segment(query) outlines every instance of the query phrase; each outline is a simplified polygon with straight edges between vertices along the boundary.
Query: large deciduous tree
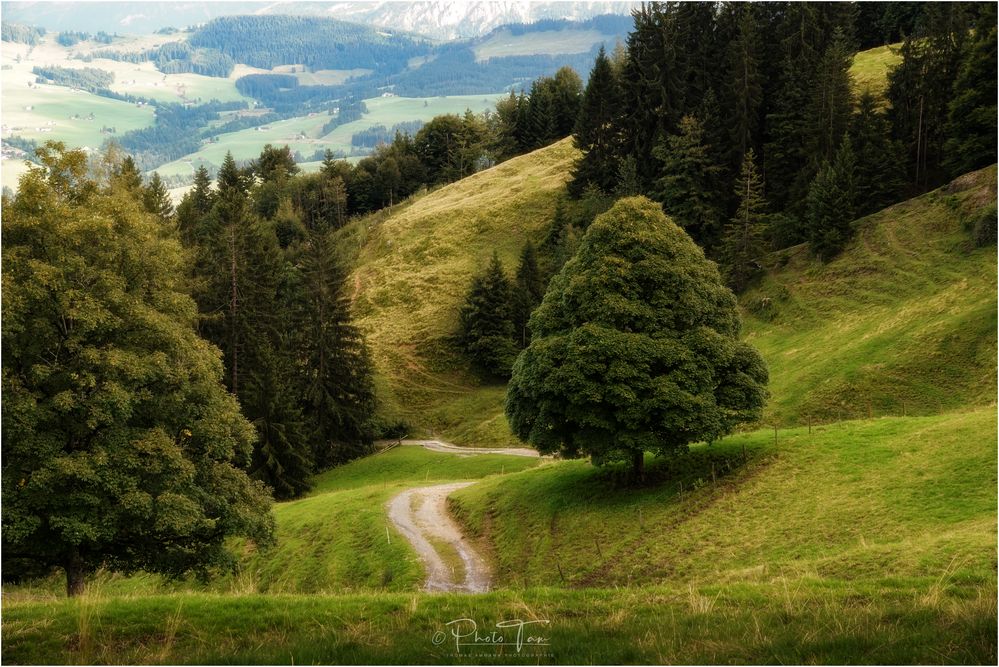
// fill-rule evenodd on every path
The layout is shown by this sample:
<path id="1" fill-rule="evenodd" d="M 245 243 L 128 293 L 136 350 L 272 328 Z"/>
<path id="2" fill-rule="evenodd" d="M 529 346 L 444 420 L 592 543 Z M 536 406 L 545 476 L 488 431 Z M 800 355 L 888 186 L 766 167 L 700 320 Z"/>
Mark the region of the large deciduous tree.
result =
<path id="1" fill-rule="evenodd" d="M 766 398 L 767 368 L 756 350 L 738 339 L 740 324 L 735 297 L 724 285 L 717 269 L 689 237 L 663 214 L 659 206 L 643 197 L 624 198 L 590 225 L 576 255 L 561 269 L 531 319 L 532 342 L 516 359 L 506 401 L 506 414 L 515 435 L 544 452 L 570 456 L 589 455 L 596 465 L 615 460 L 631 461 L 637 477 L 641 475 L 645 452 L 667 455 L 684 450 L 689 443 L 718 438 L 739 423 L 758 418 Z"/>
<path id="2" fill-rule="evenodd" d="M 274 528 L 266 488 L 246 475 L 255 433 L 223 385 L 219 350 L 197 336 L 195 302 L 184 292 L 185 256 L 173 232 L 142 210 L 141 198 L 88 177 L 85 154 L 53 143 L 40 151 L 43 166 L 31 169 L 21 180 L 19 194 L 3 208 L 3 502 L 2 536 L 5 577 L 56 566 L 65 569 L 69 595 L 81 593 L 86 573 L 100 566 L 121 571 L 140 569 L 168 574 L 201 573 L 234 562 L 224 543 L 229 536 L 242 535 L 261 541 L 270 539 Z"/>

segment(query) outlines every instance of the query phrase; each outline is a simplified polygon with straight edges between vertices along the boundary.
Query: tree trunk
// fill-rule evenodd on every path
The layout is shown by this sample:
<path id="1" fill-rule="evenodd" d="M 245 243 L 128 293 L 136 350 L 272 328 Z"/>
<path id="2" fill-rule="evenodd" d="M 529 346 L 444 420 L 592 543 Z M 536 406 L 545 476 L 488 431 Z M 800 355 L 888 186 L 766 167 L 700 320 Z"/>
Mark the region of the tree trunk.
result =
<path id="1" fill-rule="evenodd" d="M 78 551 L 74 548 L 71 552 L 64 567 L 66 573 L 67 591 L 68 597 L 74 597 L 80 595 L 84 590 L 84 562 Z"/>
<path id="2" fill-rule="evenodd" d="M 632 468 L 633 478 L 636 483 L 641 483 L 644 479 L 644 451 L 638 450 L 633 452 L 632 457 Z"/>

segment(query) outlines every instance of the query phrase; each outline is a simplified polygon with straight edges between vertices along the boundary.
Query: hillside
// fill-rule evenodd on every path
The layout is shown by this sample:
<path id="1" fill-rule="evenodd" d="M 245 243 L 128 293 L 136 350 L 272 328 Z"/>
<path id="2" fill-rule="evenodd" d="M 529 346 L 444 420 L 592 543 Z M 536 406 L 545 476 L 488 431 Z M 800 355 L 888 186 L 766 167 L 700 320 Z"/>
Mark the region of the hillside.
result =
<path id="1" fill-rule="evenodd" d="M 805 245 L 774 254 L 768 277 L 742 297 L 746 337 L 761 350 L 771 369 L 771 396 L 766 423 L 777 417 L 785 425 L 872 415 L 933 414 L 967 404 L 984 405 L 994 400 L 996 355 L 996 250 L 972 248 L 969 226 L 995 202 L 995 167 L 964 176 L 949 186 L 857 221 L 857 237 L 840 257 L 826 265 L 811 257 Z M 346 228 L 344 233 L 358 249 L 353 279 L 356 314 L 373 350 L 390 414 L 468 445 L 515 444 L 503 417 L 503 386 L 483 386 L 464 371 L 449 338 L 457 328 L 457 313 L 469 281 L 496 249 L 511 275 L 524 240 L 538 241 L 552 215 L 575 152 L 567 140 L 513 160 Z"/>
<path id="2" fill-rule="evenodd" d="M 463 444 L 492 445 L 514 444 L 500 410 L 504 392 L 503 386 L 483 387 L 463 368 L 467 365 L 448 341 L 457 329 L 457 310 L 470 281 L 496 250 L 511 273 L 525 240 L 539 241 L 556 208 L 575 153 L 568 139 L 546 148 L 514 159 L 396 207 L 393 211 L 356 221 L 343 230 L 343 236 L 356 253 L 353 281 L 355 318 L 369 340 L 384 392 L 387 413 L 393 418 L 402 417 L 413 425 L 436 431 Z"/>

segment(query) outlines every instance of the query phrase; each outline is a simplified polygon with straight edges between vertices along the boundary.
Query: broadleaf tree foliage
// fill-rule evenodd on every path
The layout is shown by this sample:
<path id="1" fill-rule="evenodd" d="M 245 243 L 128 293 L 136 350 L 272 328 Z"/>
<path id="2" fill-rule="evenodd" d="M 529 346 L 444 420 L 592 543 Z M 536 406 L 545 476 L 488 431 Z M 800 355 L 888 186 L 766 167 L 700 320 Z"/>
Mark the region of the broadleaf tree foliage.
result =
<path id="1" fill-rule="evenodd" d="M 43 163 L 22 177 L 17 197 L 4 202 L 3 217 L 3 552 L 5 578 L 31 575 L 55 566 L 65 570 L 69 595 L 81 593 L 86 573 L 100 567 L 126 572 L 138 569 L 171 575 L 204 574 L 234 562 L 224 543 L 239 534 L 266 544 L 273 532 L 269 493 L 247 475 L 255 433 L 222 383 L 222 365 L 217 348 L 197 336 L 195 303 L 184 291 L 186 257 L 174 233 L 146 211 L 117 164 L 108 182 L 95 181 L 88 172 L 86 155 L 52 142 L 38 151 Z"/>
<path id="2" fill-rule="evenodd" d="M 572 456 L 588 455 L 595 464 L 621 460 L 631 462 L 636 475 L 641 476 L 645 452 L 666 455 L 685 450 L 689 443 L 715 439 L 731 431 L 737 424 L 758 419 L 766 399 L 767 369 L 756 349 L 738 340 L 740 323 L 734 295 L 723 283 L 717 269 L 692 240 L 649 199 L 638 197 L 622 199 L 590 225 L 576 254 L 553 279 L 543 301 L 530 319 L 531 343 L 517 358 L 507 392 L 506 413 L 514 434 L 543 452 Z"/>

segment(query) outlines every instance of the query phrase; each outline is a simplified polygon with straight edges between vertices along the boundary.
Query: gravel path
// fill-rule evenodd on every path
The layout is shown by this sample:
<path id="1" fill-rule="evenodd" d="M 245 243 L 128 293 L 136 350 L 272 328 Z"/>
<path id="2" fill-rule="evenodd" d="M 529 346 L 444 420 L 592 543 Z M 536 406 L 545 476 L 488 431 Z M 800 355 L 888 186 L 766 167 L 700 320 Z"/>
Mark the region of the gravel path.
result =
<path id="1" fill-rule="evenodd" d="M 446 503 L 449 494 L 475 482 L 455 482 L 432 486 L 407 489 L 392 498 L 387 505 L 389 518 L 401 534 L 411 543 L 425 565 L 427 578 L 424 588 L 429 591 L 458 591 L 475 593 L 488 591 L 490 586 L 490 573 L 487 563 L 474 549 L 449 514 Z M 494 454 L 529 457 L 539 457 L 538 451 L 525 448 L 473 448 L 461 447 L 435 440 L 402 440 L 402 446 L 421 446 L 428 450 L 462 456 Z M 458 572 L 439 552 L 438 548 L 447 552 L 453 564 L 455 553 L 460 560 L 463 572 Z"/>
<path id="2" fill-rule="evenodd" d="M 477 593 L 489 590 L 490 578 L 488 567 L 485 562 L 466 540 L 457 524 L 450 518 L 446 505 L 446 497 L 455 490 L 469 486 L 474 482 L 456 482 L 440 485 L 408 489 L 392 498 L 388 505 L 389 518 L 400 532 L 408 539 L 422 559 L 428 574 L 424 588 L 428 591 L 459 591 Z M 461 560 L 464 571 L 463 576 L 457 576 L 431 542 L 446 543 L 446 548 L 453 549 Z"/>

